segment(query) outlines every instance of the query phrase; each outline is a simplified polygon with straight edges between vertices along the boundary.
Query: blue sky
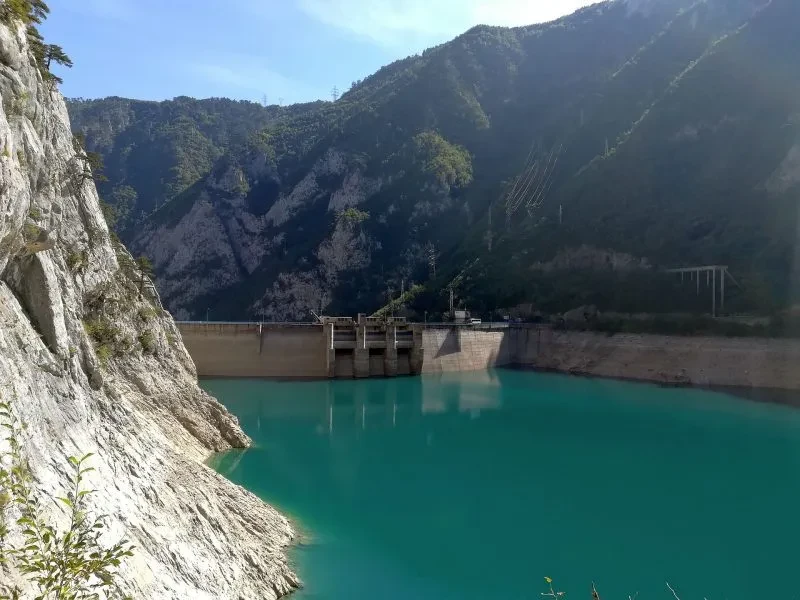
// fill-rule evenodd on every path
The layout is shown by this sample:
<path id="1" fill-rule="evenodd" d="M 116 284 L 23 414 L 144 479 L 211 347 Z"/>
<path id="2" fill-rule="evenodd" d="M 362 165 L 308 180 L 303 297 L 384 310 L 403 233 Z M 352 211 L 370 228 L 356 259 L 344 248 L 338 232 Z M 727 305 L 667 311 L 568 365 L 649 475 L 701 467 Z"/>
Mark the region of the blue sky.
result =
<path id="1" fill-rule="evenodd" d="M 587 4 L 591 0 L 49 0 L 51 15 L 41 29 L 48 42 L 62 45 L 75 63 L 73 70 L 58 72 L 65 80 L 61 90 L 66 96 L 92 98 L 113 95 L 145 99 L 163 99 L 183 95 L 198 97 L 220 96 L 260 101 L 266 95 L 270 103 L 289 103 L 328 98 L 334 85 L 345 90 L 353 80 L 365 77 L 387 63 L 448 40 L 478 23 L 512 26 L 551 20 Z"/>

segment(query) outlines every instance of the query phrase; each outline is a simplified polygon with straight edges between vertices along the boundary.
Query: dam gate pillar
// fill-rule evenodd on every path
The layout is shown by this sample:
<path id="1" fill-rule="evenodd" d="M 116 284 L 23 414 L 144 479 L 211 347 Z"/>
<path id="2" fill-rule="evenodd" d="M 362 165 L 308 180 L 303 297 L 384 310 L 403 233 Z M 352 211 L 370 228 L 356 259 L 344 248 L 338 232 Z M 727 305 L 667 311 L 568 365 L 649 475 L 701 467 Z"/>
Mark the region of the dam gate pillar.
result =
<path id="1" fill-rule="evenodd" d="M 419 326 L 413 326 L 412 330 L 413 340 L 409 363 L 411 375 L 417 375 L 421 373 L 424 361 L 423 328 Z"/>
<path id="2" fill-rule="evenodd" d="M 387 325 L 385 332 L 384 374 L 386 377 L 395 377 L 397 374 L 397 328 L 393 323 Z"/>
<path id="3" fill-rule="evenodd" d="M 369 349 L 367 344 L 366 315 L 360 312 L 356 326 L 356 345 L 354 351 L 354 378 L 366 378 L 370 376 L 370 366 Z"/>
<path id="4" fill-rule="evenodd" d="M 333 322 L 324 323 L 323 327 L 325 334 L 326 373 L 328 378 L 335 378 L 335 372 L 336 355 L 335 348 L 335 331 Z"/>

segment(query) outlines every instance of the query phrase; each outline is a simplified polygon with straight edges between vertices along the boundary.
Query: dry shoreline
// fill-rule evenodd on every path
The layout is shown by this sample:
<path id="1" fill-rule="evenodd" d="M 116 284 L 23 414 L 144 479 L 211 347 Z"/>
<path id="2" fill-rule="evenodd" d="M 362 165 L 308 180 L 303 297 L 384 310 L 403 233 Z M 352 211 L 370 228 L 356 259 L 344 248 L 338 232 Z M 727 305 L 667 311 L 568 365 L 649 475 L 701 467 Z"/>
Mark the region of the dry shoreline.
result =
<path id="1" fill-rule="evenodd" d="M 781 390 L 785 392 L 800 392 L 800 340 L 790 339 L 701 337 L 682 337 L 647 334 L 617 334 L 612 336 L 588 332 L 566 332 L 548 331 L 543 334 L 539 348 L 515 362 L 528 366 L 567 373 L 627 379 L 671 385 L 690 385 L 703 388 L 737 389 L 741 395 L 742 390 Z"/>
<path id="2" fill-rule="evenodd" d="M 764 388 L 724 385 L 703 384 L 688 382 L 666 382 L 654 379 L 653 380 L 636 378 L 624 376 L 599 375 L 591 373 L 575 371 L 568 371 L 532 365 L 524 365 L 514 364 L 501 367 L 507 369 L 542 373 L 557 374 L 590 379 L 599 379 L 652 385 L 663 388 L 679 388 L 703 390 L 722 393 L 750 401 L 767 404 L 777 404 L 796 408 L 800 408 L 800 390 L 790 390 L 768 387 Z"/>

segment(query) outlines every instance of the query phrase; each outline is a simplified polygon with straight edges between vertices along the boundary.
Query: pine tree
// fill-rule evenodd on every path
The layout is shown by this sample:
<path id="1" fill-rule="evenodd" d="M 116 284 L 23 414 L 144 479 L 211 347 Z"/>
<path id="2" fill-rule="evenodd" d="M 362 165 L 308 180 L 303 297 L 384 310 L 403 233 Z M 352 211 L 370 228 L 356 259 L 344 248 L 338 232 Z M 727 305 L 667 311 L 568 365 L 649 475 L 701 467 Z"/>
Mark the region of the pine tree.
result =
<path id="1" fill-rule="evenodd" d="M 73 65 L 72 61 L 59 45 L 50 44 L 45 46 L 43 56 L 46 69 L 50 69 L 51 62 L 53 61 L 70 69 Z"/>
<path id="2" fill-rule="evenodd" d="M 29 0 L 29 17 L 31 21 L 40 24 L 46 19 L 49 13 L 49 8 L 43 0 Z"/>
<path id="3" fill-rule="evenodd" d="M 46 49 L 46 45 L 43 38 L 37 29 L 33 26 L 28 26 L 27 31 L 27 37 L 29 46 L 36 60 L 37 65 L 42 66 Z"/>
<path id="4" fill-rule="evenodd" d="M 140 272 L 140 283 L 139 292 L 142 293 L 144 288 L 145 278 L 152 279 L 154 272 L 154 268 L 150 259 L 145 256 L 141 256 L 135 260 Z"/>

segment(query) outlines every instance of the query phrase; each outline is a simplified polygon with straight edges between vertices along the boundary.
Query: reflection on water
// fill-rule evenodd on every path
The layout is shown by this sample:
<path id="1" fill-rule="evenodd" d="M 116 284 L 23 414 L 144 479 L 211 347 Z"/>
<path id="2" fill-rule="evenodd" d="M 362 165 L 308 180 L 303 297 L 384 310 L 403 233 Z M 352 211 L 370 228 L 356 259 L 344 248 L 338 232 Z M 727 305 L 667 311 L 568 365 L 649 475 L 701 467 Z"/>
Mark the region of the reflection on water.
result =
<path id="1" fill-rule="evenodd" d="M 800 410 L 746 401 L 711 392 L 504 370 L 411 378 L 287 383 L 239 380 L 204 381 L 204 385 L 238 415 L 255 448 L 217 456 L 212 466 L 293 517 L 307 542 L 291 553 L 306 587 L 293 598 L 335 600 L 470 600 L 539 598 L 541 577 L 552 576 L 571 597 L 581 597 L 592 580 L 605 598 L 624 598 L 639 591 L 641 598 L 670 600 L 663 580 L 672 582 L 681 597 L 738 600 L 793 597 L 796 540 L 800 538 L 797 499 L 800 495 Z"/>
<path id="2" fill-rule="evenodd" d="M 444 413 L 452 411 L 467 412 L 474 417 L 479 417 L 481 410 L 499 409 L 502 405 L 502 398 L 499 380 L 495 371 L 480 371 L 467 374 L 443 375 L 437 378 L 429 378 L 421 379 L 421 412 L 426 413 Z"/>
<path id="3" fill-rule="evenodd" d="M 384 380 L 302 382 L 295 384 L 269 382 L 278 386 L 299 385 L 304 387 L 303 401 L 299 402 L 294 394 L 269 394 L 269 386 L 254 398 L 248 393 L 248 403 L 237 403 L 235 412 L 240 419 L 254 421 L 256 431 L 261 432 L 263 421 L 273 419 L 304 420 L 314 431 L 333 433 L 338 429 L 397 427 L 428 414 L 440 414 L 452 412 L 468 413 L 471 418 L 479 418 L 482 411 L 502 408 L 502 392 L 497 371 L 481 371 L 467 374 L 445 374 L 433 377 L 417 377 L 405 379 L 402 389 L 393 386 L 387 387 Z M 254 380 L 228 380 L 225 384 L 227 389 L 226 396 L 236 394 L 237 387 L 243 390 L 259 383 Z"/>

